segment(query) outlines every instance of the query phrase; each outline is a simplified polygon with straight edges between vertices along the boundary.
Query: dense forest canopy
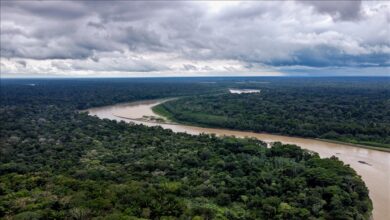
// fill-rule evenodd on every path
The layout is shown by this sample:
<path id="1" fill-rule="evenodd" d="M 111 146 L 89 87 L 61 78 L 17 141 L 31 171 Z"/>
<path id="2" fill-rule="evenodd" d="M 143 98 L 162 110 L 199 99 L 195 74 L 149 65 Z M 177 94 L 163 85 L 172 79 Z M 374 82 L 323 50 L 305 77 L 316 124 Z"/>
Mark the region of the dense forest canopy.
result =
<path id="1" fill-rule="evenodd" d="M 308 80 L 301 82 L 293 81 L 288 84 L 283 82 L 258 84 L 248 81 L 238 84 L 237 88 L 255 88 L 260 89 L 261 93 L 245 94 L 220 94 L 178 99 L 164 104 L 156 109 L 174 120 L 198 125 L 265 132 L 307 137 L 312 137 L 335 140 L 359 144 L 390 148 L 390 82 L 388 78 L 378 81 L 361 79 L 361 81 L 352 79 L 339 80 Z"/>
<path id="2" fill-rule="evenodd" d="M 99 80 L 2 80 L 1 89 L 0 123 L 0 218 L 11 219 L 212 219 L 368 219 L 372 209 L 366 186 L 356 172 L 336 158 L 320 159 L 316 153 L 307 151 L 293 145 L 274 144 L 272 148 L 267 148 L 263 142 L 252 139 L 220 138 L 210 135 L 194 136 L 165 130 L 160 127 L 149 127 L 99 119 L 76 110 L 89 107 L 143 99 L 179 96 L 190 96 L 213 93 L 218 95 L 234 84 L 236 79 L 212 79 L 219 83 L 203 83 L 204 79 L 130 80 L 113 79 Z"/>

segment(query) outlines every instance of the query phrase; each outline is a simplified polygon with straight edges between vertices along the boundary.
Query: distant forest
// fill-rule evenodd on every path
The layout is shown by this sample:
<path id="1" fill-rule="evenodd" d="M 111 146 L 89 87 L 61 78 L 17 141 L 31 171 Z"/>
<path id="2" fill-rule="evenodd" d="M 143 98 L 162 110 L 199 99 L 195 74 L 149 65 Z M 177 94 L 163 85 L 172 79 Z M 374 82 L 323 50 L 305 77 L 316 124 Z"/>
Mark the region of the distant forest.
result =
<path id="1" fill-rule="evenodd" d="M 165 103 L 155 108 L 159 112 L 176 121 L 205 126 L 273 133 L 296 136 L 320 138 L 378 147 L 390 148 L 390 81 L 388 77 L 381 80 L 353 79 L 335 79 L 323 80 L 319 79 L 300 79 L 291 80 L 289 84 L 283 81 L 264 83 L 256 83 L 252 81 L 246 81 L 236 84 L 233 88 L 243 88 L 260 89 L 261 93 L 245 94 L 229 94 L 227 91 L 223 94 L 200 96 L 179 99 Z"/>
<path id="2" fill-rule="evenodd" d="M 254 80 L 246 79 L 212 79 L 219 83 L 203 83 L 204 79 L 120 79 L 40 80 L 1 80 L 0 132 L 0 219 L 163 219 L 167 220 L 180 219 L 204 220 L 211 219 L 369 219 L 372 209 L 366 186 L 356 172 L 335 157 L 321 160 L 316 153 L 304 150 L 297 146 L 275 143 L 270 149 L 262 142 L 254 139 L 218 138 L 212 135 L 192 135 L 177 133 L 157 127 L 149 127 L 99 119 L 77 111 L 90 107 L 144 99 L 184 96 L 197 96 L 194 101 L 203 103 L 208 97 L 218 100 L 231 95 L 212 96 L 208 94 L 222 94 L 239 80 Z M 248 100 L 252 100 L 252 95 L 244 95 Z M 268 79 L 280 83 L 279 79 Z M 268 95 L 263 89 L 261 95 Z"/>
<path id="3" fill-rule="evenodd" d="M 218 138 L 212 135 L 195 136 L 182 133 L 177 134 L 159 127 L 149 127 L 99 119 L 77 111 L 89 107 L 136 100 L 178 96 L 191 96 L 222 93 L 235 82 L 221 80 L 217 85 L 202 83 L 201 79 L 178 80 L 174 79 L 127 80 L 123 79 L 85 80 L 2 80 L 1 88 L 0 125 L 0 218 L 5 219 L 189 219 L 197 220 L 206 219 L 369 219 L 373 207 L 366 186 L 356 172 L 336 158 L 320 159 L 318 155 L 293 145 L 274 144 L 270 149 L 262 142 L 254 139 Z"/>

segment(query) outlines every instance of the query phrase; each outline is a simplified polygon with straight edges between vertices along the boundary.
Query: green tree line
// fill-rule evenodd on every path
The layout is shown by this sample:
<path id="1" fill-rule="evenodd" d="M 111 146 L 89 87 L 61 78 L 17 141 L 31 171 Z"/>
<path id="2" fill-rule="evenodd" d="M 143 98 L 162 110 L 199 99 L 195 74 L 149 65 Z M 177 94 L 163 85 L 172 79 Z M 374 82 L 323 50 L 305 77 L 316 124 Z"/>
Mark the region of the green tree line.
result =
<path id="1" fill-rule="evenodd" d="M 369 87 L 330 87 L 326 84 L 315 87 L 304 85 L 291 87 L 257 87 L 262 92 L 250 94 L 226 94 L 199 96 L 179 99 L 165 103 L 155 109 L 164 113 L 173 120 L 205 126 L 273 133 L 296 136 L 322 138 L 372 146 L 390 148 L 390 89 L 380 87 L 374 84 Z"/>
<path id="2" fill-rule="evenodd" d="M 76 111 L 80 107 L 109 104 L 113 102 L 109 97 L 120 97 L 120 102 L 146 98 L 141 87 L 148 91 L 148 97 L 156 98 L 176 94 L 195 94 L 212 88 L 179 82 L 166 84 L 129 83 L 118 89 L 116 82 L 107 82 L 103 85 L 90 81 L 81 83 L 70 81 L 57 81 L 43 85 L 30 86 L 13 84 L 1 85 L 0 121 L 0 219 L 191 219 L 196 220 L 205 219 L 369 219 L 372 209 L 367 187 L 355 171 L 334 157 L 322 160 L 316 153 L 304 150 L 297 146 L 276 143 L 269 149 L 263 142 L 252 139 L 239 139 L 231 137 L 219 138 L 212 135 L 201 135 L 195 136 L 183 133 L 177 133 L 158 127 L 149 127 L 99 119 Z"/>

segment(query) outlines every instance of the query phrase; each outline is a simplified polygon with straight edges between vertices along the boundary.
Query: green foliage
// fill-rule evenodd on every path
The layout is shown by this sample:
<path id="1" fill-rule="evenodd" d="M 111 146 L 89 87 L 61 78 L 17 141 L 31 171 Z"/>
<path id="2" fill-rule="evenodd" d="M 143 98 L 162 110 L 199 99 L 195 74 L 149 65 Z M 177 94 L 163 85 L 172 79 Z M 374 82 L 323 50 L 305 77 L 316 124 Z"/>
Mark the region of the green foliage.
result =
<path id="1" fill-rule="evenodd" d="M 92 85 L 85 90 L 69 82 L 27 89 L 13 85 L 2 87 L 0 114 L 0 218 L 9 219 L 127 219 L 131 220 L 150 219 L 293 219 L 368 219 L 372 209 L 367 189 L 360 177 L 350 168 L 335 158 L 323 159 L 296 146 L 277 143 L 269 150 L 264 143 L 255 139 L 218 138 L 212 135 L 192 135 L 165 130 L 159 127 L 149 127 L 99 119 L 76 111 L 77 107 L 112 103 L 111 99 L 102 98 L 108 91 L 111 98 L 117 97 L 124 102 L 127 98 L 118 94 L 125 94 L 114 88 L 118 84 Z M 153 88 L 147 97 L 159 97 L 169 90 L 171 84 Z M 131 97 L 147 98 L 129 86 L 125 91 L 132 91 Z M 178 94 L 184 92 L 188 86 L 175 86 Z"/>
<path id="2" fill-rule="evenodd" d="M 390 87 L 383 87 L 384 83 L 374 82 L 368 85 L 363 81 L 349 86 L 345 85 L 329 84 L 319 80 L 311 85 L 300 83 L 296 85 L 279 85 L 281 84 L 257 86 L 254 88 L 261 89 L 261 94 L 222 94 L 191 97 L 174 100 L 155 107 L 158 112 L 162 112 L 172 120 L 192 124 L 214 127 L 275 133 L 298 136 L 337 140 L 350 143 L 390 148 L 390 103 L 389 99 Z M 344 83 L 351 83 L 347 79 Z"/>

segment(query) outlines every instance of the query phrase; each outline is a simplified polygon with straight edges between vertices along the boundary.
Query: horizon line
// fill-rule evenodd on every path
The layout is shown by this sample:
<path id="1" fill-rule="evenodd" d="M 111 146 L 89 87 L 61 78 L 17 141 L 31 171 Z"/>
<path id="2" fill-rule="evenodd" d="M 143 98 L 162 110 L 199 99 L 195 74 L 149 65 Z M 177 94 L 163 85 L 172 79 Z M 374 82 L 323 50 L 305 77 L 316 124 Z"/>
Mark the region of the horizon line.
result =
<path id="1" fill-rule="evenodd" d="M 362 76 L 356 75 L 321 75 L 317 76 L 309 75 L 289 75 L 267 76 L 249 76 L 235 75 L 233 76 L 119 76 L 97 76 L 93 77 L 91 76 L 83 77 L 73 76 L 65 77 L 61 76 L 57 77 L 50 76 L 50 77 L 8 77 L 9 76 L 4 77 L 0 76 L 0 80 L 3 79 L 141 79 L 164 78 L 390 78 L 390 75 L 360 75 Z"/>

